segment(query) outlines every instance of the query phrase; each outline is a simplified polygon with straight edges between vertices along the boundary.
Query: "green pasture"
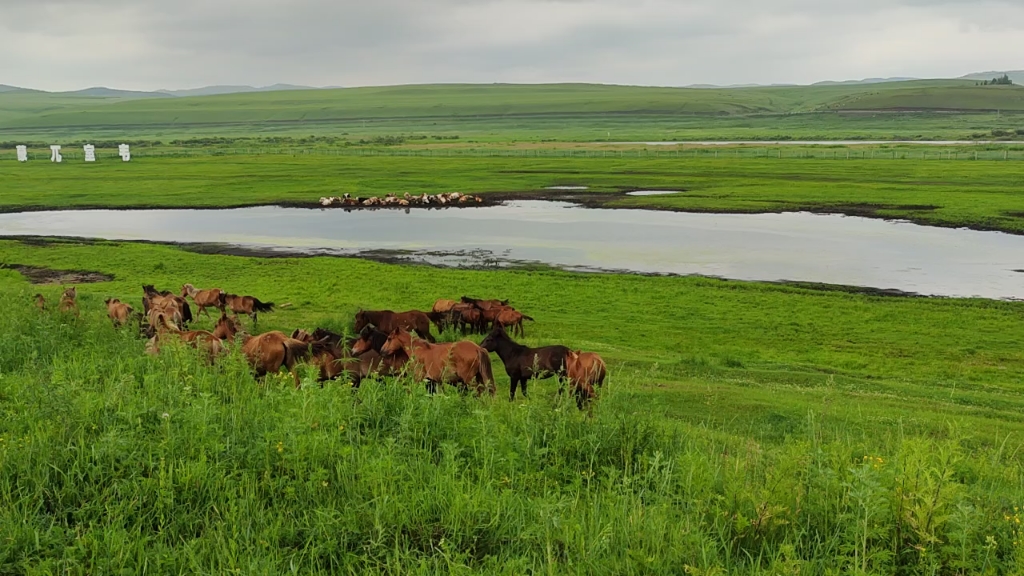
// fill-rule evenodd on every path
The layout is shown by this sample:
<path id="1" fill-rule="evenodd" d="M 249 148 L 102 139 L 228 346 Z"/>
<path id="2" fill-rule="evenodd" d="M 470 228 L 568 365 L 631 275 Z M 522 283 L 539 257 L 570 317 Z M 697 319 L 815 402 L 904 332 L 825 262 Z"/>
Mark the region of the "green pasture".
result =
<path id="1" fill-rule="evenodd" d="M 181 98 L 103 98 L 57 94 L 13 92 L 0 94 L 0 139 L 125 138 L 166 140 L 204 135 L 329 135 L 349 137 L 354 141 L 385 135 L 459 136 L 466 141 L 588 141 L 730 139 L 867 139 L 947 139 L 1011 137 L 1024 128 L 1024 87 L 976 86 L 972 81 L 940 80 L 850 85 L 697 89 L 573 84 L 529 85 L 426 85 L 273 92 Z"/>
<path id="2" fill-rule="evenodd" d="M 224 207 L 284 203 L 315 203 L 321 196 L 458 191 L 479 194 L 500 193 L 521 197 L 542 193 L 551 185 L 582 185 L 591 187 L 594 198 L 611 206 L 645 207 L 692 211 L 747 212 L 797 211 L 802 210 L 904 218 L 931 225 L 962 226 L 1018 232 L 1024 231 L 1024 160 L 987 161 L 931 159 L 809 158 L 729 158 L 725 152 L 717 159 L 708 154 L 655 157 L 469 157 L 286 155 L 212 155 L 192 157 L 139 158 L 129 164 L 108 160 L 94 164 L 71 162 L 58 165 L 40 161 L 0 163 L 0 179 L 5 185 L 0 204 L 3 210 L 99 207 Z M 633 189 L 684 190 L 682 195 L 629 198 L 617 193 Z"/>
<path id="3" fill-rule="evenodd" d="M 31 295 L 40 290 L 53 307 L 61 286 L 31 286 L 11 268 L 0 273 L 0 535 L 0 573 L 109 572 L 640 574 L 1016 573 L 1024 564 L 1019 508 L 1024 505 L 1021 379 L 1024 375 L 1024 317 L 1020 303 L 874 296 L 717 280 L 532 271 L 465 271 L 328 258 L 264 259 L 203 255 L 155 245 L 2 241 L 3 263 L 108 273 L 114 281 L 79 285 L 81 319 L 35 310 Z M 302 391 L 278 377 L 258 385 L 235 354 L 208 368 L 191 350 L 169 347 L 157 358 L 147 357 L 134 330 L 115 331 L 104 316 L 102 300 L 112 295 L 137 304 L 143 282 L 174 290 L 185 281 L 237 291 L 288 306 L 262 316 L 259 330 L 323 326 L 346 331 L 357 307 L 428 308 L 437 297 L 504 296 L 538 320 L 527 326 L 528 344 L 561 343 L 601 353 L 609 362 L 612 377 L 594 405 L 582 414 L 548 382 L 533 386 L 531 399 L 508 403 L 508 385 L 498 358 L 499 394 L 496 399 L 463 397 L 451 390 L 431 398 L 415 382 L 368 382 L 355 394 L 339 382 L 318 388 L 307 370 Z"/>

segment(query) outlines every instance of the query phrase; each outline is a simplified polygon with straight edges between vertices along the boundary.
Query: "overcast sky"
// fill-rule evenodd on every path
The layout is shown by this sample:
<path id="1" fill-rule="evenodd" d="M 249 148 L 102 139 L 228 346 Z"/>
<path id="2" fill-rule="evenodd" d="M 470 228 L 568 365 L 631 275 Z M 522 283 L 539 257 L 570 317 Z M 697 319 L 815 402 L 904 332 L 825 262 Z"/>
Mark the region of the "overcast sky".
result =
<path id="1" fill-rule="evenodd" d="M 1024 0 L 273 0 L 0 0 L 0 83 L 51 90 L 67 90 L 99 85 L 129 89 L 187 88 L 213 84 L 373 85 L 440 82 L 589 82 L 675 86 L 692 84 L 793 83 L 894 76 L 951 77 L 979 71 L 1024 68 Z"/>

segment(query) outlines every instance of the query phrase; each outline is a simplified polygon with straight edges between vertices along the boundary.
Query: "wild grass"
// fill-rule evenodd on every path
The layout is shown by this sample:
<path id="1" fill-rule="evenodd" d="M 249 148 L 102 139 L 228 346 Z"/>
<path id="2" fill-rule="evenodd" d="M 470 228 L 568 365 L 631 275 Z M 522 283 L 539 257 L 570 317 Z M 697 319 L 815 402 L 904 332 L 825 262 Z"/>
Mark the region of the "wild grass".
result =
<path id="1" fill-rule="evenodd" d="M 357 393 L 335 383 L 319 389 L 306 373 L 302 391 L 275 377 L 257 385 L 237 352 L 209 368 L 191 349 L 169 347 L 157 358 L 148 358 L 131 330 L 115 331 L 85 296 L 81 320 L 36 310 L 28 303 L 31 291 L 8 284 L 0 297 L 0 482 L 0 573 L 316 573 L 647 574 L 1014 573 L 1024 560 L 1019 521 L 1024 498 L 1019 432 L 996 442 L 979 442 L 971 429 L 951 421 L 942 435 L 916 433 L 899 424 L 837 434 L 815 408 L 804 412 L 802 430 L 769 438 L 675 417 L 659 402 L 644 375 L 620 366 L 589 412 L 581 412 L 547 386 L 520 402 L 459 395 L 450 390 L 432 398 L 415 382 L 366 382 Z M 906 414 L 894 409 L 889 416 L 899 422 Z"/>
<path id="2" fill-rule="evenodd" d="M 440 192 L 537 194 L 554 185 L 584 185 L 599 194 L 641 189 L 683 190 L 683 194 L 655 197 L 608 196 L 611 205 L 697 211 L 738 212 L 815 211 L 905 218 L 926 224 L 1024 232 L 1021 185 L 1024 180 L 1024 161 L 895 160 L 695 157 L 629 158 L 541 158 L 294 156 L 213 156 L 189 158 L 143 158 L 128 164 L 117 162 L 51 164 L 47 162 L 0 162 L 0 178 L 5 184 L 0 209 L 102 207 L 224 207 L 295 202 L 314 204 L 321 196 Z"/>

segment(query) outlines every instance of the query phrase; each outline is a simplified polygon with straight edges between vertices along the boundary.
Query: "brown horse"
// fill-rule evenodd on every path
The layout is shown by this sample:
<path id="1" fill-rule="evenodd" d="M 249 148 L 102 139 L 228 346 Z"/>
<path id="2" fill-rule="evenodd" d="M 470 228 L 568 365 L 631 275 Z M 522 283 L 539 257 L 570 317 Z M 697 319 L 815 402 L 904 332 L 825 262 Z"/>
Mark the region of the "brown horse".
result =
<path id="1" fill-rule="evenodd" d="M 602 386 L 607 373 L 605 361 L 596 353 L 586 353 L 578 351 L 571 351 L 567 357 L 567 373 L 579 406 L 582 410 L 583 405 L 595 396 L 594 386 Z"/>
<path id="2" fill-rule="evenodd" d="M 459 384 L 461 389 L 466 390 L 475 381 L 478 395 L 482 395 L 485 389 L 493 396 L 496 391 L 488 352 L 470 341 L 463 341 L 454 343 L 434 344 L 415 338 L 407 331 L 400 328 L 393 331 L 382 348 L 382 354 L 387 357 L 400 351 L 405 352 L 411 360 L 416 379 L 427 381 L 430 392 L 435 392 L 438 383 Z"/>
<path id="3" fill-rule="evenodd" d="M 483 300 L 471 298 L 464 296 L 460 299 L 464 303 L 473 305 L 483 311 L 496 307 L 505 307 L 509 305 L 509 300 L 499 300 L 495 299 L 489 300 Z"/>
<path id="4" fill-rule="evenodd" d="M 312 359 L 311 363 L 319 367 L 321 388 L 324 382 L 346 376 L 350 379 L 354 388 L 358 388 L 362 380 L 373 374 L 383 373 L 382 356 L 376 350 L 369 350 L 357 355 L 348 353 L 342 346 L 342 336 L 323 329 L 318 329 L 311 334 L 298 329 L 291 337 L 310 343 L 316 340 L 324 340 L 329 346 L 327 350 Z"/>
<path id="5" fill-rule="evenodd" d="M 352 343 L 351 354 L 356 357 L 361 357 L 367 354 L 375 353 L 382 358 L 376 373 L 382 376 L 397 376 L 403 372 L 410 358 L 402 349 L 390 355 L 385 356 L 382 351 L 389 335 L 369 325 L 362 331 L 357 339 Z"/>
<path id="6" fill-rule="evenodd" d="M 241 331 L 241 327 L 238 321 L 226 315 L 226 313 L 222 313 L 215 326 L 212 334 L 219 339 L 229 342 L 234 342 L 235 335 Z"/>
<path id="7" fill-rule="evenodd" d="M 257 336 L 252 336 L 245 338 L 242 344 L 242 351 L 253 368 L 258 378 L 263 378 L 267 373 L 278 373 L 283 365 L 287 368 L 294 378 L 296 388 L 300 388 L 301 384 L 298 374 L 295 368 L 298 363 L 312 356 L 317 356 L 323 353 L 329 344 L 325 341 L 315 341 L 308 344 L 299 340 L 290 338 L 281 332 L 273 331 Z"/>
<path id="8" fill-rule="evenodd" d="M 509 307 L 501 310 L 497 315 L 493 323 L 494 326 L 499 326 L 506 329 L 511 328 L 513 333 L 517 335 L 521 338 L 525 336 L 525 332 L 523 324 L 525 320 L 533 321 L 534 319 L 510 307 Z"/>
<path id="9" fill-rule="evenodd" d="M 34 297 L 35 301 L 35 305 L 39 311 L 45 311 L 46 307 L 46 303 L 45 299 L 42 294 L 36 294 Z"/>
<path id="10" fill-rule="evenodd" d="M 545 379 L 556 375 L 561 383 L 567 377 L 567 357 L 571 351 L 568 347 L 558 345 L 535 348 L 531 348 L 518 344 L 511 339 L 501 325 L 496 325 L 481 343 L 481 347 L 490 352 L 496 352 L 503 362 L 511 383 L 510 398 L 514 402 L 517 386 L 521 386 L 523 397 L 527 396 L 527 384 L 532 378 Z"/>
<path id="11" fill-rule="evenodd" d="M 192 347 L 206 352 L 210 363 L 213 364 L 218 356 L 222 354 L 226 349 L 221 340 L 211 333 L 206 331 L 182 331 L 163 313 L 155 311 L 151 322 L 156 332 L 147 344 L 147 352 L 154 355 L 159 353 L 160 345 L 169 337 L 176 337 Z"/>
<path id="12" fill-rule="evenodd" d="M 236 315 L 241 314 L 245 314 L 251 317 L 254 325 L 258 322 L 258 313 L 263 312 L 272 312 L 275 306 L 273 302 L 264 303 L 252 296 L 241 296 L 222 293 L 220 297 L 222 306 L 226 306 Z"/>
<path id="13" fill-rule="evenodd" d="M 446 299 L 440 299 L 435 302 L 431 312 L 440 313 L 446 313 L 450 311 L 457 303 L 455 301 Z"/>
<path id="14" fill-rule="evenodd" d="M 210 315 L 206 308 L 210 307 L 218 309 L 223 313 L 225 312 L 225 305 L 221 298 L 223 291 L 217 288 L 205 290 L 198 290 L 191 283 L 187 283 L 182 286 L 181 298 L 185 298 L 187 296 L 192 298 L 198 309 L 196 314 L 206 313 L 209 318 Z"/>
<path id="15" fill-rule="evenodd" d="M 108 315 L 115 327 L 125 326 L 128 323 L 133 312 L 132 307 L 114 298 L 109 298 L 105 301 L 108 311 Z"/>
<path id="16" fill-rule="evenodd" d="M 77 290 L 75 286 L 64 290 L 60 299 L 58 309 L 62 313 L 73 313 L 76 317 L 80 314 L 77 302 Z"/>
<path id="17" fill-rule="evenodd" d="M 398 313 L 389 310 L 373 311 L 365 311 L 361 310 L 355 316 L 355 324 L 354 328 L 357 333 L 361 333 L 366 326 L 373 325 L 382 332 L 390 333 L 397 329 L 403 329 L 409 331 L 414 331 L 421 337 L 431 342 L 435 341 L 430 332 L 431 320 L 426 313 L 414 310 Z"/>
<path id="18" fill-rule="evenodd" d="M 153 285 L 144 285 L 143 308 L 144 313 L 147 317 L 150 315 L 151 309 L 155 306 L 159 308 L 170 309 L 170 303 L 173 302 L 181 316 L 179 324 L 183 328 L 194 320 L 189 304 L 184 298 L 168 291 L 157 291 Z"/>

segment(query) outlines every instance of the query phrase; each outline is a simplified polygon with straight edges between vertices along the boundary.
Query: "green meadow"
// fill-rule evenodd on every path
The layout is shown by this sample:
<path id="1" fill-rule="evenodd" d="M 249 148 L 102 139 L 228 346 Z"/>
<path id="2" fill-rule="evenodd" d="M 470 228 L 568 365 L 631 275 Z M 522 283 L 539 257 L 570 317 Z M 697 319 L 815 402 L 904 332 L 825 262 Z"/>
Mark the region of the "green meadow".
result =
<path id="1" fill-rule="evenodd" d="M 521 85 L 424 85 L 273 92 L 180 98 L 108 98 L 25 92 L 0 93 L 0 131 L 5 139 L 46 138 L 128 138 L 165 140 L 192 136 L 293 135 L 335 135 L 358 139 L 397 134 L 459 136 L 462 140 L 482 142 L 523 141 L 587 141 L 731 139 L 959 139 L 1021 136 L 1015 131 L 1024 129 L 1024 88 L 1013 86 L 976 86 L 972 80 L 933 80 L 874 84 L 732 88 L 669 88 L 575 84 Z"/>
<path id="2" fill-rule="evenodd" d="M 1017 510 L 1024 502 L 1021 304 L 1012 302 L 883 297 L 711 279 L 568 273 L 551 270 L 465 271 L 334 258 L 264 259 L 196 254 L 170 247 L 106 243 L 3 241 L 4 263 L 106 273 L 114 281 L 79 285 L 81 319 L 53 312 L 60 286 L 31 286 L 15 270 L 1 268 L 0 427 L 0 570 L 9 573 L 185 572 L 546 573 L 1012 573 L 1024 565 Z M 416 382 L 367 382 L 357 393 L 336 382 L 319 389 L 312 370 L 303 371 L 304 389 L 295 390 L 284 375 L 257 385 L 237 355 L 207 367 L 192 350 L 173 348 L 151 359 L 132 329 L 115 331 L 106 319 L 102 300 L 113 295 L 138 305 L 142 282 L 173 290 L 185 281 L 252 294 L 286 307 L 261 317 L 260 330 L 323 327 L 351 331 L 351 316 L 359 307 L 428 308 L 436 297 L 503 296 L 538 320 L 526 326 L 529 344 L 559 343 L 599 352 L 609 361 L 612 378 L 590 410 L 581 413 L 548 382 L 533 386 L 530 399 L 509 403 L 501 360 L 494 359 L 500 390 L 496 399 L 464 397 L 452 390 L 430 398 Z M 40 314 L 31 303 L 38 290 L 52 308 Z"/>
<path id="3" fill-rule="evenodd" d="M 1020 574 L 1024 569 L 1024 302 L 887 296 L 849 289 L 678 277 L 569 272 L 541 267 L 469 270 L 379 263 L 355 258 L 262 258 L 219 255 L 155 244 L 27 238 L 0 242 L 0 574 L 472 574 L 903 575 Z M 581 200 L 593 206 L 715 212 L 813 211 L 912 220 L 919 224 L 1024 233 L 1024 158 L 1013 144 L 695 148 L 620 145 L 622 141 L 719 139 L 1015 139 L 1024 131 L 1024 89 L 956 81 L 921 81 L 865 85 L 716 89 L 692 89 L 575 85 L 410 86 L 179 98 L 107 98 L 24 92 L 0 92 L 0 211 L 100 208 L 201 208 L 315 204 L 321 196 L 460 191 L 497 199 L 558 197 L 550 186 L 588 186 Z M 562 344 L 603 355 L 611 377 L 583 411 L 551 381 L 532 382 L 529 397 L 510 401 L 502 361 L 492 354 L 499 394 L 481 399 L 449 388 L 434 396 L 408 378 L 317 384 L 315 369 L 301 365 L 299 390 L 285 373 L 257 381 L 235 347 L 212 366 L 191 348 L 169 345 L 150 357 L 135 325 L 118 331 L 107 318 L 103 300 L 115 296 L 140 309 L 143 283 L 178 292 L 185 282 L 255 296 L 278 306 L 248 332 L 322 327 L 349 334 L 358 309 L 429 309 L 438 298 L 504 298 L 537 321 L 526 324 L 526 345 Z M 78 284 L 80 317 L 55 311 L 63 284 L 32 285 L 19 267 L 97 274 L 107 281 Z M 68 161 L 57 166 L 40 157 L 49 142 L 67 143 Z M 87 165 L 74 155 L 85 139 L 100 144 L 100 162 Z M 130 140 L 137 155 L 127 165 L 111 157 L 111 145 Z M 13 144 L 30 143 L 33 161 L 14 162 Z M 680 190 L 671 196 L 626 197 L 636 189 Z M 214 319 L 201 316 L 193 328 L 210 329 Z M 49 303 L 43 312 L 33 305 L 36 292 Z"/>

